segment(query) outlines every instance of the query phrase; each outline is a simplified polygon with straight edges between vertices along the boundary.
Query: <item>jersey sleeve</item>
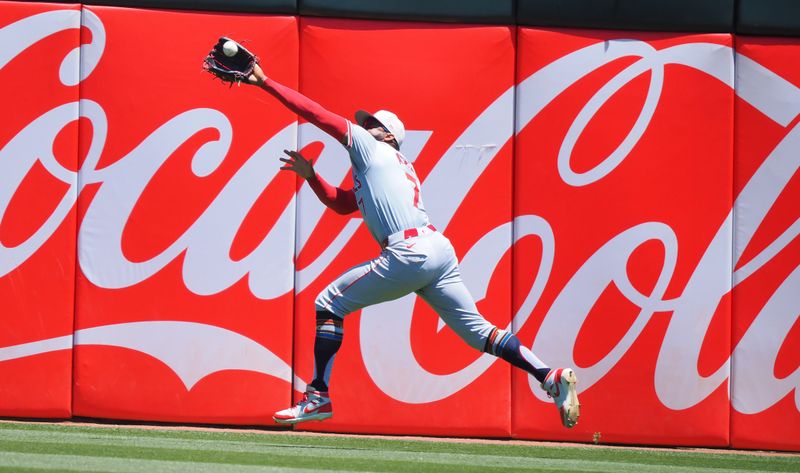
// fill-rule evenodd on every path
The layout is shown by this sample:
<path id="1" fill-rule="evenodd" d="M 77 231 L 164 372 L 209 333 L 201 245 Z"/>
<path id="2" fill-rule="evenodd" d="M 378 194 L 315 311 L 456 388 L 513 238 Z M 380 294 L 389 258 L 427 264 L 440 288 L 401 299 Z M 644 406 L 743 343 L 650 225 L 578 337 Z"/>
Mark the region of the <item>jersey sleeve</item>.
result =
<path id="1" fill-rule="evenodd" d="M 315 173 L 312 177 L 307 180 L 311 188 L 322 203 L 333 210 L 337 213 L 343 215 L 355 212 L 358 208 L 354 190 L 346 190 L 334 186 L 330 184 L 319 175 Z"/>
<path id="2" fill-rule="evenodd" d="M 339 141 L 341 143 L 345 143 L 348 139 L 349 120 L 326 109 L 316 102 L 294 90 L 279 83 L 267 77 L 263 85 L 264 89 L 276 98 L 288 108 Z"/>
<path id="3" fill-rule="evenodd" d="M 347 138 L 346 147 L 349 153 L 352 165 L 359 171 L 363 172 L 370 166 L 378 142 L 366 129 L 349 121 L 347 123 Z"/>

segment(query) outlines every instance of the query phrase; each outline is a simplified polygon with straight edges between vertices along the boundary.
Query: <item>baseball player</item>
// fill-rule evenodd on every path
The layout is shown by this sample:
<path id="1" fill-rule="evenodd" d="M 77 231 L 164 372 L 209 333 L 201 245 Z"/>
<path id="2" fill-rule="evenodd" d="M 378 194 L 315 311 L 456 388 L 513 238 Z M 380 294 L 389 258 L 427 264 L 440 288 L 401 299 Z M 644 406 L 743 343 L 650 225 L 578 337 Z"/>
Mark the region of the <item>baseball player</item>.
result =
<path id="1" fill-rule="evenodd" d="M 444 322 L 472 347 L 499 357 L 533 375 L 555 402 L 564 426 L 571 427 L 577 423 L 579 412 L 575 372 L 569 368 L 550 369 L 510 332 L 497 328 L 480 314 L 460 275 L 457 257 L 449 240 L 433 226 L 425 210 L 419 181 L 413 166 L 401 153 L 405 132 L 404 125 L 394 113 L 383 110 L 372 113 L 356 111 L 354 123 L 328 110 L 301 94 L 268 78 L 257 64 L 246 82 L 268 92 L 287 107 L 339 141 L 349 152 L 354 188 L 346 190 L 332 186 L 315 172 L 311 162 L 295 151 L 286 151 L 281 169 L 295 172 L 306 180 L 317 196 L 327 206 L 342 215 L 360 211 L 367 228 L 382 250 L 375 258 L 349 269 L 319 294 L 316 300 L 316 332 L 314 348 L 314 377 L 296 406 L 275 413 L 274 421 L 289 424 L 331 418 L 333 410 L 328 391 L 332 365 L 343 338 L 343 321 L 346 315 L 370 305 L 395 299 L 413 292 L 433 307 Z"/>

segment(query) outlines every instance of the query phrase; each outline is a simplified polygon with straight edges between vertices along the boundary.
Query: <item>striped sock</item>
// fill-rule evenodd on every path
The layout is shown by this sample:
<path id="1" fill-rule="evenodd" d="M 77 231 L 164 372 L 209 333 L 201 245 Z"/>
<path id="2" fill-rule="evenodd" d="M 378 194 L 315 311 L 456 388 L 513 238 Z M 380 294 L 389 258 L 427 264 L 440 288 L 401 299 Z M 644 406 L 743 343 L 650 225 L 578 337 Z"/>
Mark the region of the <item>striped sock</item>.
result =
<path id="1" fill-rule="evenodd" d="M 484 351 L 499 357 L 513 365 L 526 371 L 531 374 L 541 383 L 549 372 L 550 368 L 546 365 L 527 348 L 520 343 L 518 338 L 511 332 L 494 328 L 487 339 Z"/>
<path id="2" fill-rule="evenodd" d="M 341 346 L 343 337 L 343 319 L 330 312 L 324 311 L 318 311 L 316 314 L 316 332 L 314 350 L 314 377 L 309 386 L 318 391 L 328 391 L 328 385 L 335 355 Z"/>

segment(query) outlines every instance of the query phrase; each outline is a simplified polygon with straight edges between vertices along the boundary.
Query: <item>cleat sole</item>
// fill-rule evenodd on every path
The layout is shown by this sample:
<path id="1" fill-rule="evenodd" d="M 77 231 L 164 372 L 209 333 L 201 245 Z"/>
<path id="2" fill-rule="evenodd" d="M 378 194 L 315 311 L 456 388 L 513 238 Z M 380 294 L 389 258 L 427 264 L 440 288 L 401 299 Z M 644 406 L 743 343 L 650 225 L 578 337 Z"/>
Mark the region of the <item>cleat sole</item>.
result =
<path id="1" fill-rule="evenodd" d="M 570 428 L 577 424 L 580 413 L 580 405 L 578 400 L 576 388 L 577 378 L 573 370 L 566 370 L 563 375 L 568 384 L 568 399 L 571 407 L 563 413 L 563 422 L 566 427 Z"/>
<path id="2" fill-rule="evenodd" d="M 274 422 L 279 424 L 290 425 L 308 421 L 322 421 L 328 419 L 332 417 L 332 413 L 328 412 L 329 413 L 322 413 L 305 416 L 298 418 L 291 418 L 285 419 L 273 417 Z"/>

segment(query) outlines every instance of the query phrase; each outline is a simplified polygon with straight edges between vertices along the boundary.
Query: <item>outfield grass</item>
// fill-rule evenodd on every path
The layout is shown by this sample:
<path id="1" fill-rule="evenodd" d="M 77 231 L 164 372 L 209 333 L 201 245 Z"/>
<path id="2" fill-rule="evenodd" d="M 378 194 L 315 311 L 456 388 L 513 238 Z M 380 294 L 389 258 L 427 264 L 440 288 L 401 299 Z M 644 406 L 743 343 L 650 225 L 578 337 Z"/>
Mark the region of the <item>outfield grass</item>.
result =
<path id="1" fill-rule="evenodd" d="M 72 472 L 76 471 L 107 472 L 177 472 L 218 473 L 280 472 L 299 473 L 332 471 L 341 472 L 459 472 L 568 472 L 651 473 L 800 472 L 800 456 L 764 456 L 671 450 L 636 450 L 589 447 L 556 447 L 531 445 L 460 443 L 371 438 L 261 433 L 254 432 L 119 428 L 79 425 L 3 422 L 0 426 L 0 472 Z"/>

